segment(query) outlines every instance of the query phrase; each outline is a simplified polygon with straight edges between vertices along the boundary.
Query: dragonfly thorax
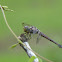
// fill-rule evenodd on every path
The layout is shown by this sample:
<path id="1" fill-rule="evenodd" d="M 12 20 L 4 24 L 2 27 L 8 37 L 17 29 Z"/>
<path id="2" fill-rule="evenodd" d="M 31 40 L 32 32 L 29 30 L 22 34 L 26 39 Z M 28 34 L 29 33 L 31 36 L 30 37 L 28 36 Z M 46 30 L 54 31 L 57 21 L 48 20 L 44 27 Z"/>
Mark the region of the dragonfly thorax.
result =
<path id="1" fill-rule="evenodd" d="M 31 27 L 27 26 L 24 27 L 24 32 L 28 33 L 37 34 L 39 31 L 36 27 L 32 26 Z"/>
<path id="2" fill-rule="evenodd" d="M 24 32 L 29 33 L 33 33 L 33 29 L 32 31 L 31 27 L 27 26 L 24 27 Z"/>

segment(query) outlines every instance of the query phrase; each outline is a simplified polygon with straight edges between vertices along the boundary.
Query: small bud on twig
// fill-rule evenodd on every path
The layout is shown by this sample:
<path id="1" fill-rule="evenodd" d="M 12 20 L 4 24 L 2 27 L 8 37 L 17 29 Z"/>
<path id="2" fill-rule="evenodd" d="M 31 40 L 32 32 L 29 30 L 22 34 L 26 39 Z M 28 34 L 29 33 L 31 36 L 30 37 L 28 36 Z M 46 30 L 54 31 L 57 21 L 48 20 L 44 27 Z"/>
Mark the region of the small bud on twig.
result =
<path id="1" fill-rule="evenodd" d="M 8 11 L 14 12 L 14 10 L 8 9 L 8 6 L 2 6 L 3 10 Z M 1 4 L 0 7 L 1 9 Z"/>

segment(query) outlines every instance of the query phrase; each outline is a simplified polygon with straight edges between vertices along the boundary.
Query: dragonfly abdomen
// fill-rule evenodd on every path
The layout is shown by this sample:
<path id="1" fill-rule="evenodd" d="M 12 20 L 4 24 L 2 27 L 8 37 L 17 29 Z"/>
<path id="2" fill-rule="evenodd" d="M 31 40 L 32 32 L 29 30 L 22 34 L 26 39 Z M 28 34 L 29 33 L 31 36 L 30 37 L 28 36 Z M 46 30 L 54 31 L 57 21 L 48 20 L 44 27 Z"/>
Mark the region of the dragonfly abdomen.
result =
<path id="1" fill-rule="evenodd" d="M 45 38 L 54 43 L 57 45 L 60 45 L 58 43 L 51 39 L 47 36 L 41 32 L 40 31 L 40 35 Z"/>

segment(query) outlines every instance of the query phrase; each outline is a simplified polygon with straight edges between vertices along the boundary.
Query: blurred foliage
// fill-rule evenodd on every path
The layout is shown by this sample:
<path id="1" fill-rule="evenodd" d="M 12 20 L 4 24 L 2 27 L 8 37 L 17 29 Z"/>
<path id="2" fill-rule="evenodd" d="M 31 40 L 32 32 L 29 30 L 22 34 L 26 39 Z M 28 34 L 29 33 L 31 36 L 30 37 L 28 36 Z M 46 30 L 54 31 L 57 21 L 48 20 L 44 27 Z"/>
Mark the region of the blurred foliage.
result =
<path id="1" fill-rule="evenodd" d="M 24 22 L 28 24 L 30 24 L 36 26 L 39 30 L 40 28 L 40 31 L 44 33 L 54 40 L 60 44 L 62 44 L 62 37 L 61 39 L 62 35 L 62 1 L 60 0 L 0 0 L 0 4 L 4 6 L 7 6 L 11 9 L 15 11 L 16 12 L 5 11 L 6 17 L 8 21 L 8 22 L 12 29 L 16 34 L 18 36 L 22 33 L 23 33 L 22 21 L 23 22 Z M 0 11 L 0 62 L 15 62 L 19 61 L 26 62 L 29 60 L 27 59 L 28 57 L 24 52 L 22 48 L 20 50 L 20 46 L 14 49 L 13 52 L 10 52 L 10 50 L 8 50 L 9 47 L 15 43 L 18 42 L 17 41 L 11 33 L 7 27 L 4 21 L 3 16 L 1 10 Z M 41 55 L 55 62 L 62 62 L 62 54 L 61 56 L 62 50 L 52 43 L 47 40 L 46 41 L 43 37 L 39 42 L 38 44 L 34 44 L 36 43 L 31 40 L 30 44 L 33 50 L 34 50 L 40 54 Z M 45 61 L 43 60 L 43 62 L 47 62 Z M 16 53 L 18 55 L 15 55 Z M 15 41 L 17 42 L 13 42 L 14 41 Z M 18 51 L 16 52 L 14 51 Z M 13 53 L 15 52 L 15 54 Z M 23 52 L 23 56 L 22 54 Z"/>

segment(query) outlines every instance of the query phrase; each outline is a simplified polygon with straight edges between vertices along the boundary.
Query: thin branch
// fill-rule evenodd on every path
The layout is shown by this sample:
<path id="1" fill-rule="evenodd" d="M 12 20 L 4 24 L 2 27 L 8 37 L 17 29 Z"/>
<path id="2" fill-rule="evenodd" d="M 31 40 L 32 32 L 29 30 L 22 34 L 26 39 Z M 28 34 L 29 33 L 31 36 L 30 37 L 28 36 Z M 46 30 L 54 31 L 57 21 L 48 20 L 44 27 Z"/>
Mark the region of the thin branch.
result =
<path id="1" fill-rule="evenodd" d="M 18 41 L 19 40 L 14 32 L 13 32 L 8 23 L 6 17 L 3 9 L 1 5 L 0 5 L 3 15 L 5 22 L 7 26 L 11 32 L 15 37 Z M 19 41 L 19 42 L 20 42 L 21 41 Z"/>
<path id="2" fill-rule="evenodd" d="M 18 38 L 26 45 L 27 47 L 24 46 L 25 46 L 19 43 L 20 45 L 25 51 L 29 57 L 30 59 L 33 56 L 36 58 L 33 60 L 33 62 L 39 62 L 39 60 L 38 57 L 37 57 L 34 52 L 31 51 L 32 50 L 28 42 L 29 39 L 27 39 L 26 35 L 24 33 L 19 36 Z M 20 39 L 20 36 L 22 39 Z M 31 49 L 30 51 L 29 49 Z M 29 47 L 27 48 L 27 47 Z M 30 48 L 28 49 L 28 48 Z"/>
<path id="3" fill-rule="evenodd" d="M 1 5 L 0 6 L 0 7 L 2 11 L 5 22 L 7 26 L 11 32 L 15 37 L 19 43 L 20 43 L 26 47 L 33 52 L 38 56 L 43 59 L 47 61 L 48 62 L 54 62 L 52 61 L 51 61 L 41 56 L 37 53 L 29 48 L 22 42 L 21 42 L 13 31 L 10 27 L 7 21 L 4 11 Z"/>

